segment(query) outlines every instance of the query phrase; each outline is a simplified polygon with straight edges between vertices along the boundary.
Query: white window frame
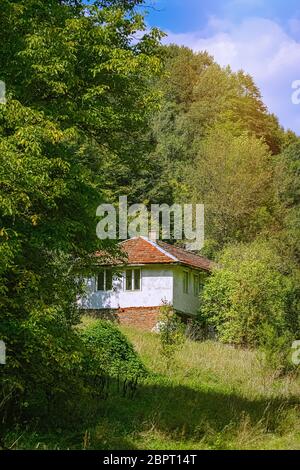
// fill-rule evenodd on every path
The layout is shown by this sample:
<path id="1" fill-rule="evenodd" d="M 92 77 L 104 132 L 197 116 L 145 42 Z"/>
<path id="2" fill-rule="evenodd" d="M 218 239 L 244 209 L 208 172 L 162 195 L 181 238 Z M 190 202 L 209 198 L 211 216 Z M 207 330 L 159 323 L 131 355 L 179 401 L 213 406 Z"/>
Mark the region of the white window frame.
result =
<path id="1" fill-rule="evenodd" d="M 125 270 L 124 277 L 124 291 L 129 292 L 138 292 L 142 290 L 142 272 L 141 268 L 136 268 L 132 267 Z M 127 289 L 127 273 L 128 271 L 132 271 L 131 285 L 132 287 L 131 289 Z M 135 289 L 135 274 L 134 274 L 137 270 L 139 273 L 139 288 L 137 289 Z"/>
<path id="2" fill-rule="evenodd" d="M 104 276 L 104 286 L 103 290 L 101 289 L 99 289 L 99 278 L 100 272 L 97 274 L 96 279 L 96 288 L 97 292 L 111 292 L 113 291 L 113 287 L 114 275 L 112 268 L 105 268 L 101 270 L 103 272 Z M 107 281 L 107 272 L 110 271 L 111 273 L 112 278 L 111 289 L 107 289 L 106 287 Z"/>

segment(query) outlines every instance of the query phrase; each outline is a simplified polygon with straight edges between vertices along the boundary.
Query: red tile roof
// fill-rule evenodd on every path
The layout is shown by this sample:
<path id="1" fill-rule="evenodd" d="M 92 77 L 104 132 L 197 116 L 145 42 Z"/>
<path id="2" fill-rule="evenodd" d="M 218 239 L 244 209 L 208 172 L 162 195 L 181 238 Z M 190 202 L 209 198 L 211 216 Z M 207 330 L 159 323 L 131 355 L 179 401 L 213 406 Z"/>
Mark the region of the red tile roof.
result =
<path id="1" fill-rule="evenodd" d="M 198 268 L 209 271 L 211 271 L 214 263 L 210 260 L 204 257 L 188 251 L 182 248 L 177 247 L 160 241 L 156 243 L 167 252 L 177 258 L 180 263 L 190 266 Z"/>
<path id="2" fill-rule="evenodd" d="M 137 237 L 121 242 L 120 246 L 126 257 L 126 264 L 142 265 L 149 264 L 180 264 L 207 271 L 211 271 L 213 264 L 211 261 L 204 257 L 195 254 L 186 250 L 160 241 L 154 242 L 142 237 Z M 102 264 L 124 264 L 124 260 L 111 259 Z M 100 257 L 103 253 L 96 254 Z"/>
<path id="3" fill-rule="evenodd" d="M 172 263 L 174 262 L 173 258 L 166 254 L 161 250 L 153 243 L 146 239 L 140 237 L 138 238 L 133 238 L 125 241 L 121 243 L 122 249 L 126 252 L 128 259 L 128 264 L 147 264 L 168 263 Z"/>

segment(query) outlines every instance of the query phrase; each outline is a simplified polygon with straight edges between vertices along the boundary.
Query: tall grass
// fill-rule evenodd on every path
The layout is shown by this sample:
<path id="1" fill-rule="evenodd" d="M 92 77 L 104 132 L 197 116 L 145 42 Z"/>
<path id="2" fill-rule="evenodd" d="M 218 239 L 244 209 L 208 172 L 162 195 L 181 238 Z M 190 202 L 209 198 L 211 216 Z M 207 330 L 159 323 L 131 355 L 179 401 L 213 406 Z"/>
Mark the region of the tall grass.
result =
<path id="1" fill-rule="evenodd" d="M 133 328 L 121 327 L 122 331 L 134 345 L 150 373 L 145 382 L 139 387 L 137 395 L 132 399 L 115 394 L 102 402 L 100 411 L 92 423 L 70 435 L 61 430 L 51 430 L 47 434 L 29 430 L 19 438 L 12 448 L 40 448 L 131 449 L 300 449 L 300 381 L 296 377 L 288 376 L 278 378 L 255 351 L 237 349 L 210 341 L 199 343 L 187 341 L 182 349 L 176 353 L 171 367 L 166 367 L 165 361 L 161 355 L 158 335 L 144 332 Z M 22 432 L 6 435 L 6 445 L 12 444 Z M 84 320 L 83 328 L 93 320 Z"/>

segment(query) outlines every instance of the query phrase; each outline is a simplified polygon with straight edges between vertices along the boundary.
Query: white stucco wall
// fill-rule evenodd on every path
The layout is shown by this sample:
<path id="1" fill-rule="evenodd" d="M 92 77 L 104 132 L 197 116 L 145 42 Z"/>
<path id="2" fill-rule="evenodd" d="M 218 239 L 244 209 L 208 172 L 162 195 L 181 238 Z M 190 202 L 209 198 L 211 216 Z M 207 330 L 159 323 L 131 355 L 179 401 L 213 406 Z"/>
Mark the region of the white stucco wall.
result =
<path id="1" fill-rule="evenodd" d="M 191 269 L 180 266 L 174 267 L 174 290 L 173 305 L 175 309 L 181 312 L 189 314 L 197 314 L 200 304 L 199 297 L 194 295 L 193 273 L 198 274 L 196 270 Z M 190 280 L 189 285 L 189 294 L 184 293 L 183 284 L 183 276 L 184 271 L 188 271 Z"/>
<path id="2" fill-rule="evenodd" d="M 113 283 L 114 288 L 112 292 L 102 292 L 97 290 L 95 277 L 87 280 L 87 296 L 79 301 L 80 308 L 91 309 L 111 309 L 131 307 L 147 307 L 160 306 L 165 299 L 168 303 L 173 303 L 173 272 L 172 267 L 168 268 L 164 266 L 143 266 L 141 269 L 141 290 L 137 291 L 126 291 L 124 287 L 124 278 L 120 279 L 115 279 Z"/>

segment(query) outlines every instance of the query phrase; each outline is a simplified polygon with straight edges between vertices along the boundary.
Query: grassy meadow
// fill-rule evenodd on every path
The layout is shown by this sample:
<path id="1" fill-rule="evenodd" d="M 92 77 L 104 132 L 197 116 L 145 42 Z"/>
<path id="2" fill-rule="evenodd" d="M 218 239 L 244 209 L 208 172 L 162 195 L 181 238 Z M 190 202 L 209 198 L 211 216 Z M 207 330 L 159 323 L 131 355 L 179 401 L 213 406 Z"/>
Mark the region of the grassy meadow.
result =
<path id="1" fill-rule="evenodd" d="M 165 362 L 161 355 L 158 335 L 126 327 L 121 327 L 122 331 L 132 342 L 150 373 L 145 383 L 140 385 L 134 398 L 123 397 L 115 392 L 99 404 L 99 412 L 92 419 L 90 424 L 74 430 L 57 429 L 42 431 L 40 425 L 34 429 L 30 427 L 24 432 L 16 430 L 6 435 L 6 446 L 15 449 L 107 449 L 111 450 L 144 449 L 300 449 L 300 380 L 290 376 L 278 378 L 264 363 L 259 355 L 253 351 L 239 349 L 209 341 L 199 343 L 188 341 L 176 354 L 169 370 L 166 369 Z M 82 327 L 94 320 L 85 319 Z"/>

